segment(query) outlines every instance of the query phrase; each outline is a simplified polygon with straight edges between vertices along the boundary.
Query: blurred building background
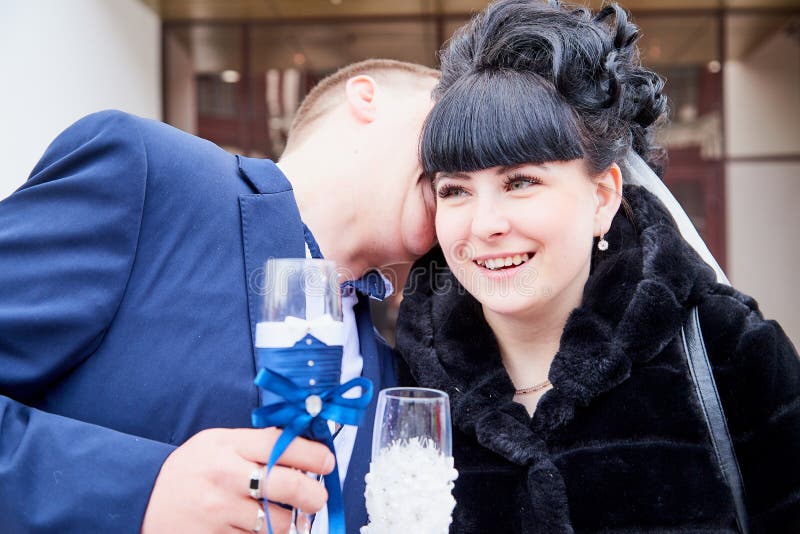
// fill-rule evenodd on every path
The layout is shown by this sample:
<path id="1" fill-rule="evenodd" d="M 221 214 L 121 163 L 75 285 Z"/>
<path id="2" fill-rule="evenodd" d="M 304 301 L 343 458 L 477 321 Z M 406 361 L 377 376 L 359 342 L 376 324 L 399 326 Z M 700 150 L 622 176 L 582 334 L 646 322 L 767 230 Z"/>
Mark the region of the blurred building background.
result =
<path id="1" fill-rule="evenodd" d="M 342 65 L 370 57 L 393 58 L 436 66 L 438 49 L 454 31 L 487 1 L 473 0 L 0 0 L 0 200 L 22 184 L 51 139 L 81 115 L 113 107 L 167 122 L 238 153 L 277 158 L 282 150 L 287 129 L 300 99 L 315 82 Z M 800 202 L 800 0 L 620 0 L 641 27 L 643 62 L 665 76 L 674 117 L 662 137 L 671 158 L 664 180 L 681 201 L 735 286 L 757 298 L 766 316 L 779 320 L 796 344 L 800 343 L 800 292 L 798 288 Z M 392 338 L 394 302 L 377 311 L 386 333 Z"/>

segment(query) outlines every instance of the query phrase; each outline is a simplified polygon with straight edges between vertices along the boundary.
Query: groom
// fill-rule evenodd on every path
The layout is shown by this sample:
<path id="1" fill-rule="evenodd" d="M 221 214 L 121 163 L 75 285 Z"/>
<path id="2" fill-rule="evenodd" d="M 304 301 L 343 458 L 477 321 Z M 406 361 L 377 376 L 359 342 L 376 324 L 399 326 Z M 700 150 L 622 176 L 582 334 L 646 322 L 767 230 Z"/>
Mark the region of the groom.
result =
<path id="1" fill-rule="evenodd" d="M 259 504 L 248 491 L 250 473 L 265 463 L 279 430 L 250 428 L 250 411 L 258 405 L 252 337 L 259 312 L 258 273 L 267 257 L 302 257 L 309 253 L 334 260 L 355 279 L 380 266 L 411 261 L 429 249 L 433 240 L 431 188 L 419 167 L 416 144 L 438 74 L 429 68 L 393 61 L 373 60 L 349 66 L 325 80 L 302 103 L 281 162 L 232 156 L 211 143 L 156 122 L 117 112 L 96 113 L 72 125 L 51 144 L 26 183 L 0 204 L 0 516 L 8 532 L 157 532 L 265 530 Z M 361 284 L 343 299 L 344 317 L 352 333 L 345 342 L 343 379 L 364 374 L 380 389 L 394 382 L 394 365 L 388 348 L 374 337 L 366 293 L 380 297 L 383 283 Z M 323 506 L 327 497 L 320 485 L 296 471 L 329 472 L 334 457 L 320 444 L 297 439 L 265 483 L 270 499 L 313 511 Z M 336 440 L 340 472 L 347 471 L 344 487 L 347 520 L 351 533 L 366 523 L 362 482 L 369 458 L 371 423 L 368 419 L 357 433 L 349 427 Z M 289 512 L 272 503 L 266 508 L 277 532 L 288 526 Z"/>

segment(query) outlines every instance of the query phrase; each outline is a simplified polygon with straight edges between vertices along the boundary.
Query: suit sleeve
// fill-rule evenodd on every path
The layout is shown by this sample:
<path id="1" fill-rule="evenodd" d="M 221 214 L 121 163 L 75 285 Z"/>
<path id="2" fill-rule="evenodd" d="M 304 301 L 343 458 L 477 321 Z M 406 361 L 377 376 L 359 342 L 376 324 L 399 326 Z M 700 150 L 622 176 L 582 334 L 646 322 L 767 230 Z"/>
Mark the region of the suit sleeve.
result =
<path id="1" fill-rule="evenodd" d="M 125 290 L 135 255 L 146 189 L 147 155 L 133 118 L 118 112 L 102 112 L 79 121 L 54 140 L 24 185 L 0 204 L 0 515 L 3 532 L 138 532 L 154 481 L 163 462 L 173 447 L 59 415 L 57 406 L 39 410 L 48 389 L 58 386 L 97 348 L 114 317 Z"/>
<path id="2" fill-rule="evenodd" d="M 754 300 L 728 287 L 709 299 L 701 308 L 701 324 L 738 461 L 741 469 L 752 532 L 787 533 L 800 533 L 800 362 L 795 348 L 778 323 L 763 318 Z"/>

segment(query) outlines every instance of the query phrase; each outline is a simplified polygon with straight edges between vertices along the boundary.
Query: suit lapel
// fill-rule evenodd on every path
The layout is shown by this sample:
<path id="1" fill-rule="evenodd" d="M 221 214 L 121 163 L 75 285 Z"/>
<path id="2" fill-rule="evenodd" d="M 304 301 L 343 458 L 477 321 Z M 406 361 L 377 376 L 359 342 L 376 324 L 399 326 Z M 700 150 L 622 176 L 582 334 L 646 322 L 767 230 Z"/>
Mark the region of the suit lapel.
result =
<path id="1" fill-rule="evenodd" d="M 258 194 L 243 194 L 239 196 L 241 228 L 251 337 L 251 347 L 254 346 L 255 327 L 258 322 L 262 303 L 264 279 L 264 264 L 269 257 L 305 257 L 303 226 L 290 184 L 274 163 L 270 161 L 237 156 L 241 176 L 256 190 Z M 253 351 L 254 373 L 256 368 L 255 354 Z"/>

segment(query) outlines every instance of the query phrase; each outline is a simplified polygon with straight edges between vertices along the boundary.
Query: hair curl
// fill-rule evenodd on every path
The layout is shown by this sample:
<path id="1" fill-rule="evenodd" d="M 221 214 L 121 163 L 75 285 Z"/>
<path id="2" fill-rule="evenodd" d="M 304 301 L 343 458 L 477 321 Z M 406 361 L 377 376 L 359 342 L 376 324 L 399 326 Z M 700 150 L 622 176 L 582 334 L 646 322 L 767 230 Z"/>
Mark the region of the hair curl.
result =
<path id="1" fill-rule="evenodd" d="M 587 8 L 562 5 L 559 1 L 501 0 L 490 5 L 456 33 L 441 52 L 441 80 L 434 94 L 438 101 L 426 122 L 421 143 L 423 166 L 426 172 L 475 170 L 503 165 L 585 158 L 591 172 L 601 172 L 632 148 L 660 175 L 664 152 L 653 143 L 653 125 L 665 119 L 667 111 L 666 97 L 661 93 L 665 82 L 657 74 L 642 67 L 636 42 L 639 36 L 638 28 L 617 4 L 607 6 L 594 15 Z"/>

